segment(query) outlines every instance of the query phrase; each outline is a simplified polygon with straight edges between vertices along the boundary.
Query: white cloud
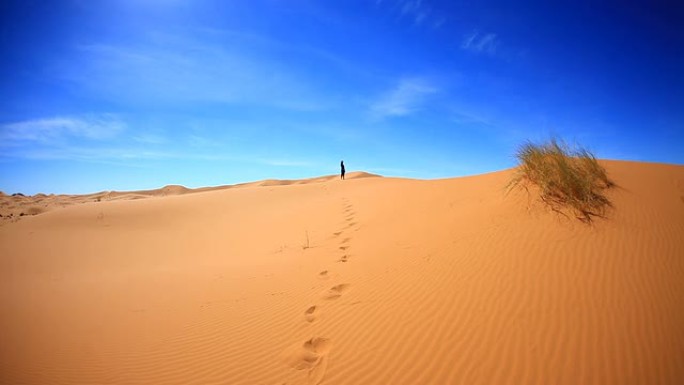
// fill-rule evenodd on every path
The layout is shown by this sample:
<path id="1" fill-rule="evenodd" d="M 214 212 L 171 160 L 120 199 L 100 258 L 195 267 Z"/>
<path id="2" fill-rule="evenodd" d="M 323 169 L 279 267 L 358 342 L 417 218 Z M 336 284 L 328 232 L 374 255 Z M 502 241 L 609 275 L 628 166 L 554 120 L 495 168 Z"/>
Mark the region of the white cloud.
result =
<path id="1" fill-rule="evenodd" d="M 61 116 L 27 120 L 0 125 L 0 146 L 2 150 L 0 158 L 9 158 L 43 160 L 63 159 L 94 162 L 104 162 L 146 159 L 168 158 L 169 154 L 150 150 L 141 146 L 148 145 L 154 140 L 160 139 L 144 134 L 131 137 L 120 135 L 128 129 L 127 125 L 121 118 L 114 114 L 89 114 L 74 116 Z M 138 146 L 122 145 L 121 141 L 138 142 Z"/>
<path id="2" fill-rule="evenodd" d="M 419 26 L 425 24 L 432 26 L 432 28 L 437 29 L 441 27 L 447 20 L 432 9 L 424 0 L 395 0 L 388 5 L 392 10 L 398 14 L 400 18 L 409 18 L 413 21 L 414 25 Z M 382 6 L 382 0 L 376 0 L 376 6 Z"/>
<path id="3" fill-rule="evenodd" d="M 403 0 L 400 4 L 400 11 L 402 15 L 407 15 L 413 18 L 415 25 L 421 25 L 425 19 L 429 17 L 431 13 L 431 9 L 423 4 L 423 0 Z"/>
<path id="4" fill-rule="evenodd" d="M 0 144 L 7 146 L 15 145 L 25 142 L 31 142 L 48 143 L 62 140 L 69 137 L 96 140 L 102 140 L 112 138 L 124 130 L 126 126 L 119 118 L 111 114 L 102 114 L 77 117 L 56 117 L 21 121 L 7 124 L 0 126 Z"/>
<path id="5" fill-rule="evenodd" d="M 28 120 L 0 125 L 0 162 L 7 159 L 26 159 L 38 161 L 66 160 L 80 162 L 115 164 L 121 166 L 138 166 L 161 160 L 186 160 L 220 162 L 237 162 L 278 167 L 311 167 L 316 163 L 300 158 L 292 158 L 288 156 L 243 154 L 239 151 L 230 151 L 220 140 L 199 134 L 189 134 L 186 141 L 174 141 L 174 136 L 165 136 L 162 130 L 139 132 L 135 126 L 129 127 L 120 119 L 114 115 L 107 114 L 91 115 L 77 117 L 67 116 Z"/>
<path id="6" fill-rule="evenodd" d="M 186 38 L 170 35 L 156 35 L 145 43 L 134 45 L 116 45 L 94 44 L 77 46 L 77 52 L 82 65 L 61 68 L 61 76 L 101 98 L 127 101 L 137 103 L 166 103 L 207 102 L 260 104 L 295 110 L 319 110 L 323 103 L 311 83 L 277 55 L 263 41 L 259 44 L 242 36 L 204 32 L 204 39 Z"/>
<path id="7" fill-rule="evenodd" d="M 2 156 L 36 160 L 72 160 L 93 162 L 108 161 L 117 161 L 121 162 L 128 161 L 136 161 L 144 159 L 164 159 L 174 157 L 174 154 L 166 152 L 146 150 L 138 148 L 116 147 L 99 147 L 95 148 L 83 146 L 73 146 L 61 146 L 34 148 L 27 148 L 5 154 Z"/>
<path id="8" fill-rule="evenodd" d="M 462 49 L 478 53 L 495 54 L 499 45 L 499 41 L 496 34 L 490 33 L 483 34 L 477 31 L 474 31 L 464 37 L 461 46 Z"/>
<path id="9" fill-rule="evenodd" d="M 438 17 L 433 23 L 432 26 L 434 29 L 438 29 L 446 23 L 446 18 L 442 17 Z"/>
<path id="10" fill-rule="evenodd" d="M 396 116 L 404 116 L 412 114 L 420 109 L 426 98 L 439 90 L 429 82 L 420 78 L 402 78 L 396 86 L 384 94 L 381 98 L 371 105 L 371 114 L 376 118 L 382 118 Z"/>
<path id="11" fill-rule="evenodd" d="M 167 138 L 161 135 L 150 133 L 141 133 L 131 138 L 137 142 L 145 144 L 156 145 L 163 144 L 167 142 Z"/>

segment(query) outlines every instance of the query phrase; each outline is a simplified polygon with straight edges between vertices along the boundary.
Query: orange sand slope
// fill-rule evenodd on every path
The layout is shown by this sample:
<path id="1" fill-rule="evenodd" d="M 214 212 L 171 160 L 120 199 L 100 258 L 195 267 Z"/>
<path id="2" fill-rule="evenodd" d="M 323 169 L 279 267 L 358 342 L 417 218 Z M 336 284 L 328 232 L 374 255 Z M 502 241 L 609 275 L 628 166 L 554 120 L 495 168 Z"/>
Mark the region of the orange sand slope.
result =
<path id="1" fill-rule="evenodd" d="M 332 177 L 319 183 L 265 182 L 228 189 L 137 200 L 117 200 L 78 204 L 0 226 L 0 384 L 613 384 L 684 384 L 684 166 L 605 161 L 604 165 L 619 187 L 608 193 L 615 206 L 608 219 L 598 219 L 591 227 L 552 213 L 522 192 L 503 194 L 510 171 L 456 179 L 425 181 L 373 177 L 340 181 Z"/>
<path id="2" fill-rule="evenodd" d="M 169 185 L 158 189 L 121 192 L 115 191 L 106 191 L 84 195 L 57 195 L 53 194 L 47 195 L 42 193 L 31 196 L 25 196 L 21 194 L 8 195 L 0 191 L 0 225 L 9 222 L 16 222 L 24 216 L 38 215 L 56 208 L 62 208 L 76 204 L 116 200 L 128 200 L 149 198 L 219 190 L 238 187 L 277 185 L 304 184 L 325 182 L 338 178 L 338 176 L 325 176 L 323 177 L 301 180 L 266 180 L 257 182 L 192 189 L 177 185 Z M 347 175 L 347 179 L 354 179 L 370 177 L 377 177 L 377 175 L 361 172 L 352 172 Z"/>

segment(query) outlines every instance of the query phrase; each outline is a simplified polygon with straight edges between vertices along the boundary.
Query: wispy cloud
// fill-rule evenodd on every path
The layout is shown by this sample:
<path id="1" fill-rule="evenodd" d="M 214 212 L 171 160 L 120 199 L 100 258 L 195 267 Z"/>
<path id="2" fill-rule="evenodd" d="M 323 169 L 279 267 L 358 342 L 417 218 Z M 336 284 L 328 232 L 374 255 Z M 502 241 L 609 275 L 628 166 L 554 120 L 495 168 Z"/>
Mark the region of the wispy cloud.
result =
<path id="1" fill-rule="evenodd" d="M 414 25 L 418 26 L 425 25 L 431 26 L 432 28 L 437 29 L 446 23 L 446 19 L 432 8 L 425 0 L 392 0 L 383 2 L 382 0 L 377 0 L 376 5 L 380 6 L 384 3 L 388 3 L 393 10 L 398 14 L 400 18 L 408 18 L 412 20 Z"/>
<path id="2" fill-rule="evenodd" d="M 315 163 L 307 160 L 287 155 L 269 154 L 253 155 L 231 149 L 222 144 L 220 140 L 196 134 L 178 137 L 168 136 L 159 131 L 139 131 L 135 125 L 129 127 L 122 119 L 110 114 L 89 115 L 76 117 L 67 116 L 28 120 L 0 125 L 0 160 L 15 159 L 23 159 L 43 161 L 62 160 L 81 162 L 111 164 L 136 167 L 157 161 L 184 160 L 218 162 L 233 162 L 274 167 L 312 167 Z"/>
<path id="3" fill-rule="evenodd" d="M 371 105 L 371 115 L 375 118 L 381 118 L 403 116 L 412 114 L 420 110 L 427 97 L 439 91 L 438 89 L 427 80 L 420 78 L 404 78 L 399 81 L 397 85 L 380 97 L 376 102 Z"/>
<path id="4" fill-rule="evenodd" d="M 453 112 L 453 121 L 458 124 L 482 126 L 495 128 L 497 127 L 488 116 L 481 114 L 463 110 L 464 109 L 455 109 Z"/>
<path id="5" fill-rule="evenodd" d="M 414 21 L 417 25 L 421 24 L 429 14 L 429 10 L 423 5 L 422 0 L 405 0 L 400 3 L 401 11 L 402 15 L 409 15 L 413 17 Z"/>
<path id="6" fill-rule="evenodd" d="M 265 47 L 243 47 L 250 43 L 240 36 L 222 35 L 201 31 L 197 37 L 183 37 L 159 34 L 148 38 L 145 42 L 136 44 L 84 44 L 76 47 L 76 53 L 81 64 L 77 66 L 69 65 L 59 69 L 62 78 L 99 98 L 121 100 L 133 103 L 172 103 L 205 102 L 232 104 L 257 104 L 297 110 L 318 110 L 322 103 L 313 85 Z"/>
<path id="7" fill-rule="evenodd" d="M 289 40 L 282 40 L 269 36 L 231 29 L 222 29 L 207 27 L 198 29 L 199 32 L 204 34 L 209 38 L 204 40 L 217 39 L 226 39 L 232 41 L 237 41 L 250 47 L 250 50 L 261 49 L 271 52 L 282 52 L 291 55 L 296 55 L 303 58 L 310 62 L 319 63 L 327 68 L 333 68 L 346 73 L 350 73 L 357 76 L 366 77 L 372 76 L 372 72 L 353 58 L 346 57 L 337 52 L 308 44 L 299 43 Z"/>
<path id="8" fill-rule="evenodd" d="M 167 138 L 163 135 L 152 133 L 140 133 L 132 137 L 133 140 L 140 143 L 152 145 L 158 145 L 163 144 L 167 142 Z"/>
<path id="9" fill-rule="evenodd" d="M 500 42 L 495 33 L 481 33 L 478 31 L 473 31 L 465 36 L 462 42 L 461 47 L 462 49 L 477 53 L 484 53 L 492 55 L 496 54 L 498 47 L 499 49 Z"/>
<path id="10" fill-rule="evenodd" d="M 75 138 L 97 140 L 110 139 L 126 129 L 126 124 L 115 115 L 109 114 L 101 114 L 76 117 L 56 117 L 21 121 L 0 125 L 0 145 L 9 146 L 30 142 L 36 142 L 44 144 L 63 140 L 70 137 Z"/>
<path id="11" fill-rule="evenodd" d="M 0 157 L 5 158 L 44 160 L 64 159 L 82 161 L 121 161 L 141 159 L 155 159 L 169 157 L 169 154 L 150 149 L 148 145 L 161 141 L 160 137 L 143 134 L 128 136 L 120 135 L 128 130 L 128 126 L 124 120 L 115 114 L 88 114 L 76 116 L 62 116 L 27 120 L 0 125 L 0 145 L 3 149 Z"/>
<path id="12" fill-rule="evenodd" d="M 166 159 L 175 157 L 175 155 L 169 152 L 148 150 L 137 148 L 131 148 L 126 146 L 98 147 L 89 147 L 81 145 L 69 145 L 65 146 L 59 146 L 19 149 L 3 154 L 3 157 L 39 160 L 69 160 L 93 162 L 108 161 L 108 162 L 115 161 L 123 162 L 156 159 Z"/>

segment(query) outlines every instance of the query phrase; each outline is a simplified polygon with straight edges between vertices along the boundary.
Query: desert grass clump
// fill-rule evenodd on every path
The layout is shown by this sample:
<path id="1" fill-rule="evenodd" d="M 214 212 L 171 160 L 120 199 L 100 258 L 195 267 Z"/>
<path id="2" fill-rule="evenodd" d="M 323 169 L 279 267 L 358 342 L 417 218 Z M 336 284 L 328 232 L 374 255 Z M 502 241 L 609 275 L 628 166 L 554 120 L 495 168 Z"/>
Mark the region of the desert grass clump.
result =
<path id="1" fill-rule="evenodd" d="M 529 142 L 525 143 L 518 149 L 516 156 L 519 162 L 518 169 L 507 186 L 509 190 L 520 186 L 529 191 L 528 186 L 533 184 L 538 187 L 541 200 L 547 204 L 554 210 L 562 214 L 569 209 L 579 219 L 584 222 L 591 222 L 593 216 L 603 217 L 606 211 L 612 204 L 603 192 L 614 185 L 607 175 L 605 170 L 598 162 L 595 156 L 589 151 L 581 147 L 571 148 L 563 142 L 552 138 L 547 142 L 540 144 Z"/>

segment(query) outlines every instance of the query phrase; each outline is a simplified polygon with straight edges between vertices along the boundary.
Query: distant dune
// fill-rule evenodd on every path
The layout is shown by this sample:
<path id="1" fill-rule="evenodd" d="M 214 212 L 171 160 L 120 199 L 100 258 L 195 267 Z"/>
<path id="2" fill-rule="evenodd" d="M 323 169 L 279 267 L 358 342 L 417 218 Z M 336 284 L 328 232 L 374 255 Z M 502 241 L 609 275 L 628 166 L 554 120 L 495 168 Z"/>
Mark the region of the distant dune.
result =
<path id="1" fill-rule="evenodd" d="M 21 217 L 40 214 L 58 208 L 62 208 L 76 204 L 116 200 L 129 200 L 168 196 L 219 190 L 241 187 L 268 186 L 317 183 L 335 180 L 340 176 L 331 175 L 320 177 L 297 180 L 277 180 L 273 179 L 239 184 L 197 188 L 194 189 L 179 185 L 168 185 L 158 189 L 130 191 L 123 192 L 113 191 L 107 191 L 90 194 L 76 195 L 62 194 L 58 195 L 52 194 L 48 195 L 41 193 L 31 196 L 20 194 L 7 195 L 0 190 L 0 225 L 9 222 L 17 222 Z M 355 179 L 380 176 L 363 172 L 351 172 L 346 175 L 346 179 Z"/>
<path id="2" fill-rule="evenodd" d="M 608 161 L 603 164 L 618 187 L 607 192 L 614 206 L 607 216 L 588 225 L 553 212 L 522 191 L 504 194 L 511 170 L 470 177 L 428 181 L 381 177 L 352 172 L 344 182 L 336 176 L 299 180 L 269 180 L 238 185 L 196 189 L 174 186 L 136 192 L 104 192 L 83 196 L 43 195 L 28 197 L 0 195 L 0 342 L 0 384 L 676 384 L 684 381 L 684 166 Z"/>

